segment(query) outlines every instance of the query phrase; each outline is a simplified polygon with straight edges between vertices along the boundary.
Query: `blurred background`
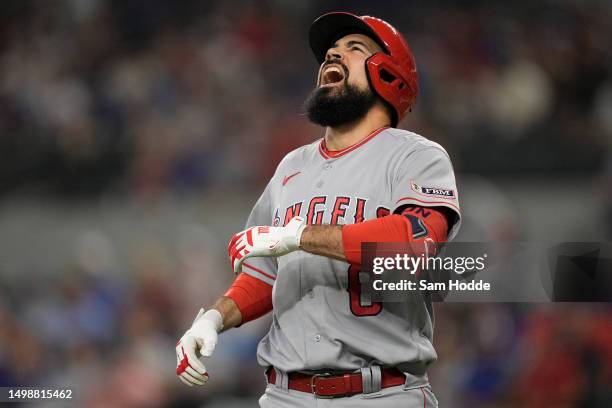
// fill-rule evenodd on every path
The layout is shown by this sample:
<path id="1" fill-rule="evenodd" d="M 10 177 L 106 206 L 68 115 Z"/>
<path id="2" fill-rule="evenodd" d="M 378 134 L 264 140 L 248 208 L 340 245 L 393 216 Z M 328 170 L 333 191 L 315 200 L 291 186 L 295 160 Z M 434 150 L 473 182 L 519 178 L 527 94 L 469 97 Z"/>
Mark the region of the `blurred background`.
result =
<path id="1" fill-rule="evenodd" d="M 284 154 L 323 135 L 303 117 L 302 102 L 314 85 L 317 67 L 307 45 L 307 29 L 314 18 L 326 11 L 347 10 L 385 18 L 403 32 L 413 48 L 420 71 L 420 92 L 416 110 L 400 125 L 441 143 L 451 155 L 457 176 L 464 219 L 458 241 L 608 241 L 612 240 L 612 6 L 609 1 L 559 1 L 513 2 L 484 0 L 428 2 L 410 6 L 406 1 L 294 1 L 28 0 L 3 0 L 0 4 L 0 386 L 51 385 L 73 388 L 77 405 L 93 407 L 255 407 L 265 385 L 262 369 L 256 365 L 255 348 L 270 323 L 268 317 L 222 335 L 215 357 L 206 362 L 212 377 L 206 388 L 190 389 L 176 379 L 174 346 L 201 306 L 209 306 L 234 279 L 225 255 L 229 236 L 242 228 L 251 207 Z M 430 371 L 430 380 L 442 407 L 612 407 L 612 305 L 561 303 L 555 304 L 437 304 L 435 344 L 440 358 Z"/>

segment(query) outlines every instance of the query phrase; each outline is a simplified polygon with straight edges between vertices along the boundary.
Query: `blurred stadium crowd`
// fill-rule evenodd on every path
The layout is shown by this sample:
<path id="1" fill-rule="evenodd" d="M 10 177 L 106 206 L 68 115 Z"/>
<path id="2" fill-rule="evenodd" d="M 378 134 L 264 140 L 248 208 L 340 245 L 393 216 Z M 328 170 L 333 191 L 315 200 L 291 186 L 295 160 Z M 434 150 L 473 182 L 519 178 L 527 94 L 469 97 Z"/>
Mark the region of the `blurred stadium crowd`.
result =
<path id="1" fill-rule="evenodd" d="M 255 322 L 222 336 L 217 355 L 209 362 L 213 384 L 204 390 L 187 389 L 174 377 L 174 345 L 200 306 L 207 306 L 232 280 L 223 250 L 231 233 L 241 228 L 251 204 L 285 153 L 322 135 L 302 115 L 301 103 L 314 85 L 317 68 L 305 38 L 310 22 L 323 11 L 343 9 L 380 16 L 395 24 L 411 42 L 419 66 L 421 91 L 416 110 L 400 125 L 441 143 L 450 152 L 464 197 L 464 239 L 533 239 L 545 225 L 516 222 L 532 202 L 515 209 L 504 184 L 489 181 L 496 177 L 531 186 L 535 198 L 559 179 L 558 194 L 544 198 L 544 203 L 564 205 L 574 230 L 596 224 L 600 232 L 580 235 L 592 240 L 612 238 L 612 4 L 606 1 L 464 2 L 438 1 L 411 7 L 399 0 L 372 2 L 270 0 L 266 1 L 58 0 L 4 0 L 0 6 L 0 244 L 0 385 L 70 384 L 85 406 L 147 407 L 158 406 L 252 406 L 263 390 L 264 378 L 255 361 L 255 348 L 269 321 Z M 429 375 L 442 407 L 612 407 L 612 309 L 609 304 L 489 305 L 436 304 L 436 345 L 440 358 Z M 496 205 L 495 225 L 475 225 L 469 213 L 486 216 Z M 185 214 L 182 201 L 193 204 Z"/>
<path id="2" fill-rule="evenodd" d="M 276 0 L 262 2 L 144 1 L 66 0 L 62 1 L 10 0 L 1 2 L 0 125 L 3 159 L 0 165 L 2 191 L 34 186 L 64 193 L 86 194 L 107 189 L 132 192 L 191 191 L 229 183 L 236 188 L 264 182 L 287 150 L 318 137 L 320 133 L 300 115 L 303 98 L 314 85 L 317 68 L 306 41 L 307 26 L 322 10 L 347 8 L 345 2 L 296 2 Z M 420 70 L 421 91 L 417 110 L 406 119 L 405 125 L 441 142 L 449 150 L 459 171 L 495 174 L 587 172 L 599 169 L 612 140 L 612 30 L 609 23 L 612 13 L 609 2 L 589 2 L 588 7 L 576 1 L 512 2 L 469 1 L 457 6 L 444 1 L 412 8 L 399 0 L 367 5 L 367 11 L 393 21 L 412 43 Z"/>

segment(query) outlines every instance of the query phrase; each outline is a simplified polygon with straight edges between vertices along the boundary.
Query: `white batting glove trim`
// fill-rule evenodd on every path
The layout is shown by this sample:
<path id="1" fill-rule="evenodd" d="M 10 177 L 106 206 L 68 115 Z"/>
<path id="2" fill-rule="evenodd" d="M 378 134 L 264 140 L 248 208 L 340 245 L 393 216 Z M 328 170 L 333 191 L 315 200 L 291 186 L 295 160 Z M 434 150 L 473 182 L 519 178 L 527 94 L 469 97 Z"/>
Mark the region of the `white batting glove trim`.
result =
<path id="1" fill-rule="evenodd" d="M 251 257 L 273 256 L 278 257 L 294 251 L 300 249 L 300 243 L 302 234 L 307 225 L 303 217 L 294 217 L 286 226 L 282 227 L 257 226 L 249 228 L 234 235 L 230 241 L 228 247 L 228 254 L 233 269 L 235 273 L 239 273 L 242 268 L 242 263 L 247 259 Z"/>

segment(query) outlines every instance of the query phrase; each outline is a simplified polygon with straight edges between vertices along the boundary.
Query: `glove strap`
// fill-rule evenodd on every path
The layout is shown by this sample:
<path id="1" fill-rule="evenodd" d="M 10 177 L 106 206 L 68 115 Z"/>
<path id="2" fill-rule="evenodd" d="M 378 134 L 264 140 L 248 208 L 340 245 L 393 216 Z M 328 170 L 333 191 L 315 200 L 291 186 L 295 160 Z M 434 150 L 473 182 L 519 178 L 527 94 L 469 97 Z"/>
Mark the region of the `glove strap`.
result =
<path id="1" fill-rule="evenodd" d="M 300 249 L 300 243 L 302 234 L 307 225 L 305 220 L 301 217 L 294 217 L 290 222 L 298 225 L 289 225 L 291 229 L 295 228 L 295 230 L 291 232 L 291 242 L 285 241 L 289 248 L 289 249 L 294 250 Z"/>
<path id="2" fill-rule="evenodd" d="M 301 225 L 296 232 L 296 244 L 298 249 L 300 249 L 301 239 L 302 234 L 307 225 L 305 223 Z"/>

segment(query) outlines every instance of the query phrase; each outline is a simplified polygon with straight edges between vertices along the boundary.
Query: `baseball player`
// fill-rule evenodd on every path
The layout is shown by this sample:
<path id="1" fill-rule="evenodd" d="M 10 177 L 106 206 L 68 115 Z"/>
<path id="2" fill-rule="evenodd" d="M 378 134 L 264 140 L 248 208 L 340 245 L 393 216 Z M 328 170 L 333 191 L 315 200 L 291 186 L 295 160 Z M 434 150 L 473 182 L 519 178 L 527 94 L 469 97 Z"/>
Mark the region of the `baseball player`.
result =
<path id="1" fill-rule="evenodd" d="M 233 236 L 227 250 L 237 277 L 228 291 L 208 311 L 200 310 L 192 326 L 177 343 L 177 374 L 187 385 L 201 385 L 208 381 L 208 374 L 199 357 L 211 357 L 220 332 L 240 325 L 273 311 L 273 323 L 258 347 L 258 362 L 265 367 L 268 386 L 259 401 L 260 407 L 398 407 L 437 407 L 437 402 L 427 380 L 427 367 L 438 358 L 432 344 L 433 316 L 431 299 L 425 294 L 422 302 L 369 303 L 360 293 L 361 242 L 447 242 L 455 236 L 460 224 L 460 212 L 454 174 L 449 156 L 441 146 L 414 133 L 394 128 L 413 106 L 418 92 L 416 64 L 404 37 L 385 20 L 337 11 L 321 16 L 312 24 L 309 34 L 310 46 L 320 65 L 316 86 L 305 105 L 309 120 L 326 128 L 324 138 L 290 152 L 281 163 L 249 215 L 245 230 Z"/>

